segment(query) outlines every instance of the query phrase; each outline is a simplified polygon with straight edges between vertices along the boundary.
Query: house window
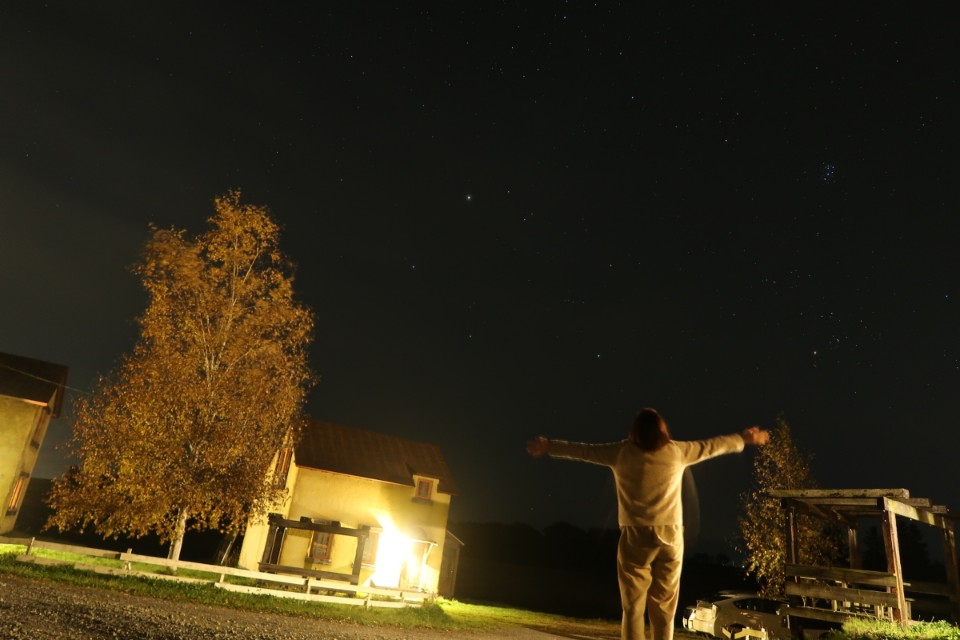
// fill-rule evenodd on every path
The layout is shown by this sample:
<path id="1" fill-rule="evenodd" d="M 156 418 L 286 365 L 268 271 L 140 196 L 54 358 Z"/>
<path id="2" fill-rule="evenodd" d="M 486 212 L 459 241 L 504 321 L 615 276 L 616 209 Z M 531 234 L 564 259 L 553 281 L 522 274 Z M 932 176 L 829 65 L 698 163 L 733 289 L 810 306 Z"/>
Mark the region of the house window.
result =
<path id="1" fill-rule="evenodd" d="M 7 515 L 11 515 L 17 513 L 29 479 L 29 474 L 25 473 L 21 473 L 16 483 L 7 505 Z"/>
<path id="2" fill-rule="evenodd" d="M 278 460 L 275 468 L 274 481 L 275 486 L 281 487 L 285 486 L 291 463 L 293 452 L 292 448 L 283 448 L 278 454 Z"/>
<path id="3" fill-rule="evenodd" d="M 415 500 L 428 502 L 432 500 L 433 490 L 433 481 L 428 479 L 418 478 L 416 482 L 415 497 L 414 495 Z"/>
<path id="4" fill-rule="evenodd" d="M 310 549 L 310 560 L 315 563 L 329 563 L 332 555 L 333 539 L 333 534 L 325 532 L 314 531 Z"/>
<path id="5" fill-rule="evenodd" d="M 379 541 L 381 530 L 371 528 L 365 541 L 362 557 L 362 564 L 367 565 L 374 565 L 376 562 Z"/>

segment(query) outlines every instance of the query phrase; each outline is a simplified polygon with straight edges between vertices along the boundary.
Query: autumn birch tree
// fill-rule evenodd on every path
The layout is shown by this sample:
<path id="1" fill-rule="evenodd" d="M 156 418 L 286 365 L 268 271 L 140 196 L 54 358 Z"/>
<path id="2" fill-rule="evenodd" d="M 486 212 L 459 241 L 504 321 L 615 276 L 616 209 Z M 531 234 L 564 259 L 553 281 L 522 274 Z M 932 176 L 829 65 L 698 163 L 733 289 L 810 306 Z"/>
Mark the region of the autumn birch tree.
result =
<path id="1" fill-rule="evenodd" d="M 116 370 L 101 380 L 92 396 L 77 401 L 71 448 L 80 464 L 55 482 L 49 503 L 56 511 L 47 526 L 93 528 L 103 536 L 156 534 L 164 542 L 170 542 L 170 557 L 177 560 L 187 526 L 236 533 L 250 517 L 264 514 L 283 494 L 269 476 L 274 454 L 297 438 L 303 401 L 312 379 L 306 359 L 314 322 L 310 310 L 294 299 L 292 267 L 279 249 L 280 230 L 265 208 L 242 203 L 236 190 L 216 199 L 208 230 L 192 240 L 184 231 L 154 229 L 136 271 L 149 295 L 146 310 L 139 320 L 139 337 L 131 353 L 122 357 Z"/>
<path id="2" fill-rule="evenodd" d="M 740 521 L 740 551 L 745 554 L 748 572 L 757 578 L 762 596 L 783 597 L 786 548 L 785 533 L 786 515 L 781 508 L 779 499 L 771 497 L 767 492 L 777 489 L 811 489 L 817 487 L 810 470 L 811 456 L 799 447 L 786 420 L 782 416 L 777 418 L 769 444 L 759 448 L 753 462 L 753 479 L 751 489 L 740 496 L 743 512 Z M 820 521 L 803 514 L 798 514 L 798 554 L 804 563 L 831 565 L 838 555 L 837 534 Z"/>

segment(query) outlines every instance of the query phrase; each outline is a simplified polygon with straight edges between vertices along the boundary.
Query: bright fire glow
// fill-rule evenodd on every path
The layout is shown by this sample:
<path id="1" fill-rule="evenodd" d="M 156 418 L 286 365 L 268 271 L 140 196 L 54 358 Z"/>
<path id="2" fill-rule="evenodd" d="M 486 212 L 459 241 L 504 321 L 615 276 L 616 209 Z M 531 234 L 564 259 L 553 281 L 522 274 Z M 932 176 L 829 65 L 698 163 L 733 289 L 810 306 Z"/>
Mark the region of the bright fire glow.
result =
<path id="1" fill-rule="evenodd" d="M 412 556 L 412 541 L 398 532 L 395 528 L 384 527 L 380 535 L 376 558 L 376 569 L 370 580 L 378 586 L 395 588 L 399 586 L 401 575 L 406 565 L 411 562 L 418 562 Z"/>
<path id="2" fill-rule="evenodd" d="M 385 513 L 375 514 L 381 527 L 375 563 L 375 571 L 371 578 L 371 583 L 377 586 L 391 588 L 398 588 L 404 571 L 409 567 L 419 567 L 421 559 L 414 554 L 414 541 L 400 533 L 390 516 Z"/>

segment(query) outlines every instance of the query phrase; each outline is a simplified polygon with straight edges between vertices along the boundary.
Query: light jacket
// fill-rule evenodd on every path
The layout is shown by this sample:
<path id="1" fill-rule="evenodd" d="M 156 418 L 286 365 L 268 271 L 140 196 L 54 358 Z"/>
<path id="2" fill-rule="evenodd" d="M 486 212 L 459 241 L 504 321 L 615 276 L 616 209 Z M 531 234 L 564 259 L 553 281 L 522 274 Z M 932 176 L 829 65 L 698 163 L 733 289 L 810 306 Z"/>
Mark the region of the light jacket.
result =
<path id="1" fill-rule="evenodd" d="M 683 471 L 686 467 L 723 454 L 741 452 L 746 444 L 740 434 L 732 434 L 699 441 L 671 441 L 656 451 L 646 451 L 627 440 L 603 444 L 594 444 L 549 440 L 547 453 L 552 457 L 576 460 L 609 467 L 613 472 L 616 483 L 619 526 L 655 526 L 683 524 L 681 495 Z"/>

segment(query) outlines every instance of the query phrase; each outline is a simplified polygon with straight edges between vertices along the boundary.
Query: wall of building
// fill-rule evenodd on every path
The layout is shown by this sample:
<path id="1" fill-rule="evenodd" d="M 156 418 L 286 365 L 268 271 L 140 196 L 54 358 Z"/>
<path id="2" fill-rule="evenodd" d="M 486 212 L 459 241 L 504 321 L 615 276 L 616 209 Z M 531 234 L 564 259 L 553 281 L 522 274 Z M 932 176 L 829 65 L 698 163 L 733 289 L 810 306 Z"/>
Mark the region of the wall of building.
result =
<path id="1" fill-rule="evenodd" d="M 0 534 L 7 533 L 15 527 L 16 511 L 8 513 L 9 502 L 22 474 L 32 475 L 50 416 L 48 409 L 44 406 L 5 396 L 0 396 L 0 497 L 4 501 L 0 505 Z M 21 495 L 26 491 L 24 485 Z"/>
<path id="2" fill-rule="evenodd" d="M 451 496 L 434 491 L 430 501 L 415 499 L 415 487 L 390 483 L 312 469 L 299 468 L 296 487 L 283 515 L 292 521 L 305 517 L 318 521 L 336 521 L 349 528 L 370 527 L 378 532 L 380 550 L 375 567 L 364 565 L 361 575 L 361 584 L 374 584 L 381 586 L 421 587 L 427 591 L 436 592 L 440 571 Z M 311 532 L 290 529 L 285 536 L 279 564 L 348 574 L 352 573 L 358 540 L 350 536 L 335 536 L 330 560 L 326 563 L 313 563 L 310 558 Z M 248 568 L 254 568 L 261 558 L 266 538 L 266 526 L 262 531 L 253 531 L 253 538 L 245 538 L 241 562 Z M 384 559 L 389 555 L 405 558 L 391 562 Z M 387 554 L 386 549 L 397 549 L 398 554 Z"/>
<path id="3" fill-rule="evenodd" d="M 257 570 L 263 554 L 269 532 L 266 515 L 261 519 L 248 522 L 238 560 L 238 567 L 253 570 Z M 272 510 L 287 519 L 291 502 L 290 498 L 297 481 L 300 469 L 292 462 L 285 485 L 289 498 Z M 276 457 L 273 464 L 276 465 Z"/>

